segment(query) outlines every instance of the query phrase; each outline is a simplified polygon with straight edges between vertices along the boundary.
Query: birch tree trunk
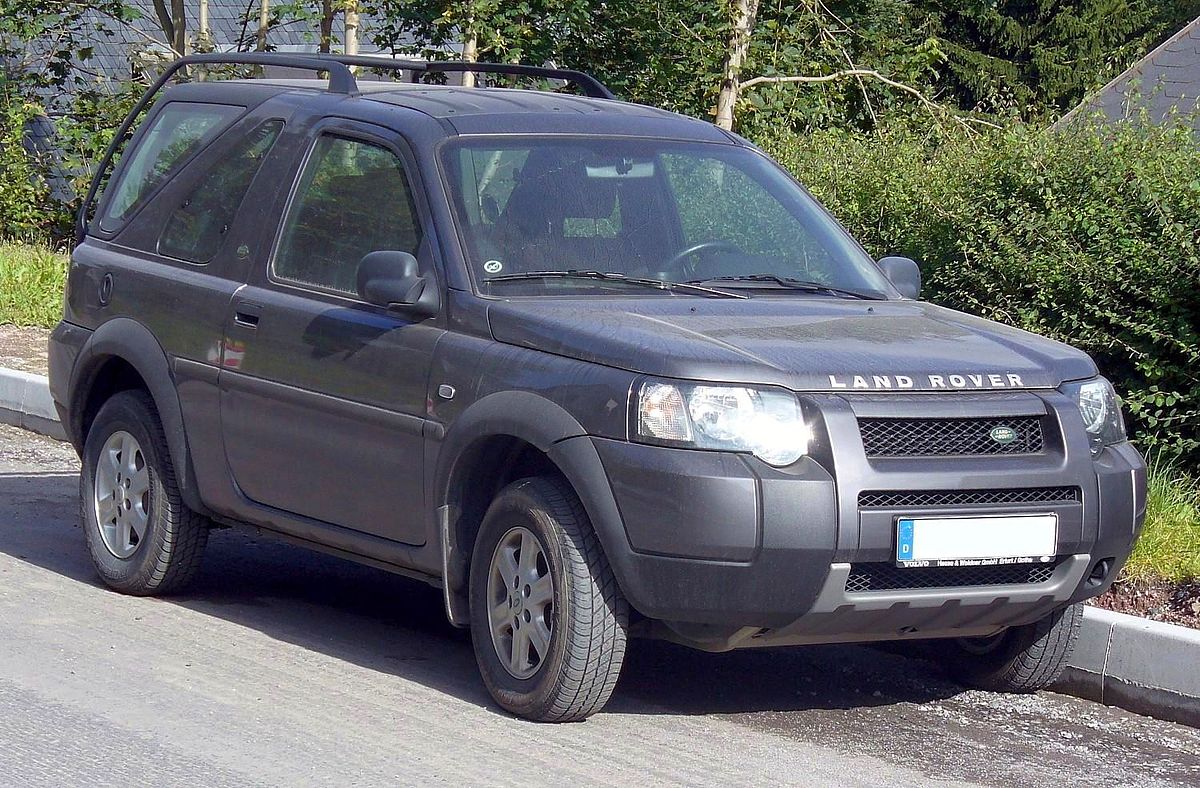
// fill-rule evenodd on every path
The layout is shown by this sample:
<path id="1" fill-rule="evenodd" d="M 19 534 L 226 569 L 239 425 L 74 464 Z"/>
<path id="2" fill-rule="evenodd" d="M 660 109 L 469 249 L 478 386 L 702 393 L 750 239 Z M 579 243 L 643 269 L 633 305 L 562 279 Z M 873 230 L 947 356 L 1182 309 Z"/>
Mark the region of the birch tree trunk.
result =
<path id="1" fill-rule="evenodd" d="M 748 52 L 752 33 L 755 25 L 760 0 L 734 0 L 734 23 L 724 64 L 723 77 L 717 104 L 715 125 L 726 130 L 733 130 L 734 112 L 738 98 L 740 74 Z"/>
<path id="2" fill-rule="evenodd" d="M 462 58 L 464 61 L 473 63 L 478 61 L 478 35 L 474 28 L 474 21 L 472 18 L 468 25 L 468 31 L 463 43 Z M 476 75 L 472 72 L 462 72 L 462 83 L 464 87 L 474 87 L 476 84 Z"/>
<path id="3" fill-rule="evenodd" d="M 192 46 L 195 52 L 207 53 L 212 52 L 215 48 L 209 25 L 209 0 L 198 0 L 197 32 Z M 200 68 L 196 74 L 196 80 L 201 81 L 207 80 L 207 72 Z"/>
<path id="4" fill-rule="evenodd" d="M 211 35 L 209 31 L 209 0 L 199 0 L 198 7 L 198 19 L 197 26 L 198 30 L 196 48 L 198 51 L 208 52 L 213 50 Z"/>
<path id="5" fill-rule="evenodd" d="M 357 0 L 349 0 L 346 4 L 344 22 L 345 33 L 344 52 L 348 55 L 357 55 L 359 51 L 359 29 L 360 19 L 359 8 Z"/>
<path id="6" fill-rule="evenodd" d="M 257 51 L 266 51 L 267 45 L 267 38 L 269 25 L 270 11 L 270 0 L 260 0 L 260 6 L 259 21 L 257 35 Z"/>

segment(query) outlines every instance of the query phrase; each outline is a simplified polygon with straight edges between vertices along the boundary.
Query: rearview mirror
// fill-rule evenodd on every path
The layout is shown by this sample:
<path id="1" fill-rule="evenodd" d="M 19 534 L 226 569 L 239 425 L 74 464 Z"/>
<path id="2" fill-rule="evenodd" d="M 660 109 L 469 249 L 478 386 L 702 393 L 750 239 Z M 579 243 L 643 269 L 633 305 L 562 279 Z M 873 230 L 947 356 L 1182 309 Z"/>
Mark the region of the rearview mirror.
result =
<path id="1" fill-rule="evenodd" d="M 437 288 L 430 280 L 420 275 L 418 262 L 412 254 L 402 251 L 382 250 L 368 253 L 359 262 L 357 270 L 357 290 L 360 297 L 366 302 L 399 312 L 422 317 L 435 315 L 439 307 Z"/>
<path id="2" fill-rule="evenodd" d="M 910 258 L 898 256 L 890 256 L 879 259 L 879 264 L 884 273 L 904 298 L 919 299 L 921 287 L 921 272 L 917 263 Z"/>

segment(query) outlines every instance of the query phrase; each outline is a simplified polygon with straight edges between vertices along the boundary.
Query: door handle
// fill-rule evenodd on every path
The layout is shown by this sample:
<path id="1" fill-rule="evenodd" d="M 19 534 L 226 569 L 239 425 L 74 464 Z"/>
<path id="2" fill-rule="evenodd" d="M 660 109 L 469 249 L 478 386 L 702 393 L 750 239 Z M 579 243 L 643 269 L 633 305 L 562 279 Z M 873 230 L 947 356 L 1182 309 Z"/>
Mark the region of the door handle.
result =
<path id="1" fill-rule="evenodd" d="M 234 322 L 241 326 L 252 329 L 257 328 L 261 312 L 261 305 L 243 302 L 239 304 L 235 307 L 234 318 Z"/>

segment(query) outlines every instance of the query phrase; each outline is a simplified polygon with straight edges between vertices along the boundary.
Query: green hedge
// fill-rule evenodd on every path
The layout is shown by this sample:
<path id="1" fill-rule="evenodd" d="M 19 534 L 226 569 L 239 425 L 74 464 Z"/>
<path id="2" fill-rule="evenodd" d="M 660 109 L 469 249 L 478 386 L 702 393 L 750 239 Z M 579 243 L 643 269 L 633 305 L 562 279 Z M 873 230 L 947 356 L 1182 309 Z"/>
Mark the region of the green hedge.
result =
<path id="1" fill-rule="evenodd" d="M 1062 340 L 1090 353 L 1122 393 L 1133 430 L 1142 447 L 1200 466 L 1200 192 L 1200 148 L 1190 129 L 1149 127 L 1128 123 L 1115 127 L 1087 126 L 1059 131 L 1020 127 L 974 134 L 951 128 L 924 135 L 900 128 L 867 135 L 830 131 L 806 135 L 778 134 L 758 142 L 798 176 L 874 255 L 903 254 L 921 262 L 927 299 Z"/>
<path id="2" fill-rule="evenodd" d="M 23 138 L 26 122 L 40 112 L 38 107 L 15 100 L 0 88 L 0 238 L 32 238 L 45 236 L 54 222 L 57 209 L 52 203 L 41 175 L 24 149 Z"/>

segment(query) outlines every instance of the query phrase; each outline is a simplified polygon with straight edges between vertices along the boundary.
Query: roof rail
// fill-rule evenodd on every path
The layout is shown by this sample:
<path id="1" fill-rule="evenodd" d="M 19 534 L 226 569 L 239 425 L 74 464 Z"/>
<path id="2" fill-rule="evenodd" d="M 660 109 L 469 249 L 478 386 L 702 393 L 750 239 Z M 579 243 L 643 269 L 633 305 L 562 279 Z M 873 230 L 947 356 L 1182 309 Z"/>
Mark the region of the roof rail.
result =
<path id="1" fill-rule="evenodd" d="M 374 69 L 412 72 L 414 82 L 424 73 L 459 73 L 464 72 L 491 73 L 561 80 L 576 84 L 588 98 L 616 99 L 614 94 L 602 83 L 590 74 L 575 70 L 513 64 L 452 61 L 405 60 L 379 56 L 334 54 L 328 53 L 300 54 L 251 52 L 247 53 L 209 53 L 188 55 L 172 62 L 134 106 L 117 130 L 97 169 L 76 217 L 75 236 L 76 244 L 81 243 L 86 234 L 88 219 L 102 177 L 111 165 L 115 153 L 128 137 L 134 123 L 159 92 L 178 72 L 194 65 L 259 65 L 329 72 L 329 92 L 353 96 L 359 93 L 357 82 L 349 67 L 354 66 Z"/>
<path id="2" fill-rule="evenodd" d="M 367 68 L 413 72 L 414 77 L 423 73 L 459 73 L 466 72 L 499 74 L 563 80 L 578 86 L 586 96 L 594 98 L 615 99 L 615 95 L 600 81 L 588 73 L 576 70 L 533 66 L 518 64 L 481 62 L 409 60 L 367 55 L 351 55 L 323 53 L 311 56 L 318 59 Z"/>

